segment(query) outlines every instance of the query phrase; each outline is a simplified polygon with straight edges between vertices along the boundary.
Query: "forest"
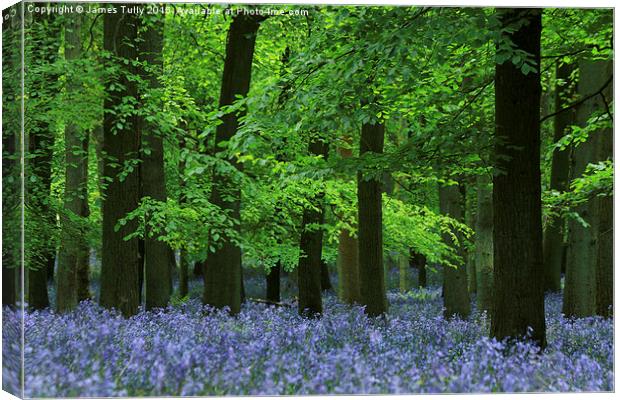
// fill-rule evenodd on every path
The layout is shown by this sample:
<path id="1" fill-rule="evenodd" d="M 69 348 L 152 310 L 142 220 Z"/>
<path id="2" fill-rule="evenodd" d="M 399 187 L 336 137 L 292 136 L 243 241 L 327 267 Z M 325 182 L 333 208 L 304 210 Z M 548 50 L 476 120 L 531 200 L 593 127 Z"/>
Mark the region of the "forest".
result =
<path id="1" fill-rule="evenodd" d="M 25 3 L 2 10 L 2 388 L 20 397 L 180 396 L 614 391 L 613 292 L 613 9 L 369 6 L 117 3 Z"/>

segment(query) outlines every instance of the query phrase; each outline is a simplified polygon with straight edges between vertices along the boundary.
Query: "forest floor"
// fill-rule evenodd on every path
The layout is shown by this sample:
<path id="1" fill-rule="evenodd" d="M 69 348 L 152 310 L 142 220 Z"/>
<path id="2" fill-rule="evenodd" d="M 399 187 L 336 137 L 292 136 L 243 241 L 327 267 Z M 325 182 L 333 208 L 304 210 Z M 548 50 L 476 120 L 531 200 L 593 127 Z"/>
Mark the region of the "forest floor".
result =
<path id="1" fill-rule="evenodd" d="M 324 317 L 314 320 L 298 317 L 296 307 L 274 307 L 247 301 L 238 317 L 204 309 L 196 297 L 158 312 L 142 312 L 131 319 L 124 319 L 89 302 L 83 303 L 73 312 L 61 317 L 49 311 L 28 312 L 25 317 L 25 397 L 209 395 L 263 395 L 296 394 L 496 392 L 545 391 L 613 391 L 613 321 L 600 318 L 568 320 L 561 316 L 561 296 L 553 293 L 546 298 L 548 347 L 542 352 L 525 341 L 507 345 L 486 337 L 490 323 L 485 314 L 475 311 L 469 319 L 445 321 L 442 317 L 442 302 L 439 286 L 402 293 L 389 291 L 390 315 L 384 320 L 368 320 L 360 307 L 342 305 L 332 293 L 324 297 Z M 18 382 L 19 348 L 19 316 L 15 311 L 3 310 L 3 388 L 15 389 Z M 252 278 L 245 280 L 248 296 L 262 291 L 262 281 Z M 194 282 L 194 294 L 200 282 Z"/>

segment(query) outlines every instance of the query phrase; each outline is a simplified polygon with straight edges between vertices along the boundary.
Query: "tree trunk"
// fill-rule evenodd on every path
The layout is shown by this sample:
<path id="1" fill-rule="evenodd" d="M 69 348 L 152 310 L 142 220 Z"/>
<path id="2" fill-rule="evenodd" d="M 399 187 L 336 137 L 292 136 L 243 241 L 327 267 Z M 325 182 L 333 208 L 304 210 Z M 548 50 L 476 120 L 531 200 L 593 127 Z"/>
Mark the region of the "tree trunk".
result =
<path id="1" fill-rule="evenodd" d="M 359 303 L 361 299 L 359 279 L 358 244 L 357 238 L 353 236 L 346 230 L 342 229 L 339 234 L 338 255 L 337 262 L 339 274 L 340 298 L 348 304 Z"/>
<path id="2" fill-rule="evenodd" d="M 543 252 L 545 276 L 544 285 L 545 290 L 552 291 L 560 291 L 562 262 L 564 249 L 564 219 L 547 220 L 547 227 L 544 235 Z M 571 102 L 574 95 L 574 85 L 571 79 L 571 74 L 575 67 L 570 64 L 563 64 L 556 67 L 556 79 L 560 81 L 557 85 L 555 92 L 555 110 L 560 110 L 566 103 Z M 561 192 L 567 190 L 569 162 L 569 151 L 554 149 L 551 170 L 550 189 Z M 575 124 L 575 109 L 569 109 L 555 116 L 554 121 L 554 142 L 556 143 L 567 133 L 567 128 Z"/>
<path id="3" fill-rule="evenodd" d="M 463 319 L 468 317 L 471 310 L 468 287 L 468 279 L 465 261 L 466 254 L 463 243 L 464 237 L 460 234 L 455 232 L 459 242 L 457 249 L 457 253 L 461 258 L 462 262 L 455 267 L 448 266 L 444 266 L 443 270 L 444 306 L 444 317 L 449 318 L 456 316 Z M 453 185 L 439 188 L 439 197 L 441 213 L 450 217 L 460 222 L 464 221 L 464 191 L 459 190 L 461 185 Z M 444 240 L 448 245 L 452 245 L 450 237 L 444 234 Z"/>
<path id="4" fill-rule="evenodd" d="M 271 268 L 269 272 L 266 276 L 266 300 L 273 302 L 280 302 L 280 276 L 281 268 L 279 260 L 275 266 Z"/>
<path id="5" fill-rule="evenodd" d="M 64 212 L 61 216 L 62 231 L 56 279 L 56 312 L 65 312 L 74 309 L 78 301 L 78 271 L 88 270 L 88 256 L 84 257 L 84 250 L 87 246 L 84 239 L 85 233 L 70 220 L 84 217 L 88 209 L 87 196 L 88 135 L 79 128 L 75 123 L 69 122 L 65 127 L 65 177 Z M 65 20 L 65 58 L 70 65 L 82 57 L 81 40 L 81 31 L 82 19 L 81 14 Z M 79 96 L 79 72 L 74 64 L 67 75 L 66 91 L 74 96 Z M 86 262 L 86 266 L 80 264 Z"/>
<path id="6" fill-rule="evenodd" d="M 193 274 L 195 277 L 199 277 L 203 276 L 203 271 L 205 267 L 202 265 L 205 263 L 198 262 L 194 262 L 193 265 Z"/>
<path id="7" fill-rule="evenodd" d="M 90 247 L 86 237 L 86 231 L 80 241 L 80 246 L 77 259 L 77 301 L 80 302 L 91 298 L 90 287 L 90 279 L 89 275 L 90 271 Z M 89 177 L 88 173 L 89 143 L 89 135 L 86 135 L 82 143 L 82 148 L 83 160 L 81 166 L 82 168 L 81 175 L 84 180 L 80 188 L 80 201 L 81 199 L 80 215 L 81 219 L 86 222 L 90 215 L 90 209 L 88 201 L 88 183 Z"/>
<path id="8" fill-rule="evenodd" d="M 596 313 L 596 275 L 598 255 L 597 237 L 599 230 L 599 200 L 593 198 L 574 209 L 590 226 L 586 228 L 573 218 L 568 221 L 568 248 L 563 305 L 563 313 L 569 317 L 582 317 L 591 316 Z M 580 73 L 577 90 L 580 96 L 586 96 L 601 88 L 611 74 L 605 61 L 599 61 L 581 60 L 579 64 Z M 605 137 L 605 132 L 597 131 L 590 134 L 586 142 L 579 144 L 573 151 L 571 170 L 571 180 L 582 176 L 588 164 L 599 161 L 597 149 L 599 148 L 601 139 Z M 580 105 L 577 110 L 577 121 L 582 126 L 586 126 L 591 113 L 605 109 L 605 104 L 601 96 L 595 96 Z M 611 98 L 610 91 L 606 91 L 607 98 Z"/>
<path id="9" fill-rule="evenodd" d="M 606 317 L 613 317 L 613 242 L 613 196 L 607 197 L 600 197 L 596 199 L 599 222 L 597 236 L 598 249 L 596 271 L 596 314 Z M 599 133 L 600 136 L 597 151 L 597 158 L 602 161 L 607 160 L 613 160 L 613 128 L 609 128 Z M 613 100 L 613 92 L 611 84 L 603 93 L 607 102 L 612 104 Z M 607 62 L 607 74 L 611 75 L 613 68 L 613 62 Z"/>
<path id="10" fill-rule="evenodd" d="M 477 292 L 477 266 L 475 256 L 475 251 L 470 248 L 466 248 L 466 260 L 467 282 L 468 291 L 473 294 Z M 467 226 L 473 230 L 475 229 L 477 199 L 467 195 L 467 190 L 464 195 L 466 208 L 465 211 L 465 221 Z"/>
<path id="11" fill-rule="evenodd" d="M 147 310 L 166 307 L 170 298 L 171 292 L 170 247 L 165 243 L 156 238 L 162 232 L 154 232 L 147 227 L 144 243 L 144 264 L 145 306 Z M 163 134 L 155 123 L 148 122 L 147 115 L 142 115 L 139 120 L 141 136 L 141 155 L 142 163 L 140 167 L 141 196 L 164 202 L 166 201 L 166 186 L 164 168 L 164 157 Z M 141 38 L 138 49 L 139 53 L 139 60 L 147 65 L 139 71 L 145 83 L 145 94 L 159 90 L 161 85 L 158 79 L 163 74 L 163 62 L 162 58 L 164 21 L 163 14 L 149 16 L 148 24 L 140 34 Z M 161 104 L 143 104 L 146 110 L 157 109 L 161 108 Z M 151 95 L 147 99 L 158 98 Z"/>
<path id="12" fill-rule="evenodd" d="M 337 265 L 339 280 L 339 290 L 340 298 L 347 304 L 359 303 L 361 299 L 359 277 L 358 250 L 357 238 L 353 236 L 345 229 L 341 229 L 339 236 Z M 342 158 L 350 158 L 353 154 L 351 148 L 338 147 L 338 152 Z M 350 141 L 350 136 L 344 139 L 348 144 Z"/>
<path id="13" fill-rule="evenodd" d="M 321 290 L 324 291 L 328 291 L 333 289 L 333 286 L 330 279 L 329 269 L 327 265 L 324 261 L 321 261 Z"/>
<path id="14" fill-rule="evenodd" d="M 596 271 L 596 314 L 605 317 L 613 317 L 613 196 L 597 198 L 599 216 L 598 237 L 598 247 Z M 609 141 L 609 152 L 613 149 L 610 139 Z M 610 134 L 613 131 L 609 129 Z"/>
<path id="15" fill-rule="evenodd" d="M 98 188 L 100 193 L 103 193 L 105 184 L 104 177 L 104 172 L 105 156 L 103 153 L 103 112 L 101 118 L 102 123 L 94 128 L 92 132 L 92 139 L 95 144 L 95 150 L 97 161 L 97 166 Z M 103 103 L 102 108 L 103 110 Z"/>
<path id="16" fill-rule="evenodd" d="M 493 197 L 494 289 L 491 334 L 498 339 L 526 335 L 532 327 L 532 339 L 542 347 L 546 346 L 544 304 L 542 248 L 540 145 L 540 102 L 541 88 L 539 71 L 524 73 L 509 60 L 496 66 L 495 77 L 495 116 L 496 124 L 495 139 L 496 171 L 493 182 Z M 525 19 L 525 23 L 515 32 L 502 32 L 503 38 L 510 40 L 519 49 L 531 54 L 537 69 L 540 61 L 541 9 L 504 9 L 499 11 L 503 26 L 512 25 L 516 19 Z"/>
<path id="17" fill-rule="evenodd" d="M 596 314 L 606 317 L 613 317 L 613 214 L 613 196 L 603 197 L 596 200 L 598 204 L 599 223 L 598 230 L 598 242 L 596 272 Z M 613 149 L 612 138 L 612 129 L 607 129 L 608 133 L 605 133 L 606 138 L 602 141 L 607 142 L 606 151 L 611 153 Z"/>
<path id="18" fill-rule="evenodd" d="M 246 96 L 250 86 L 252 62 L 256 37 L 262 17 L 239 14 L 234 17 L 228 32 L 225 61 L 219 105 L 222 107 L 233 104 L 237 96 Z M 205 281 L 203 303 L 219 308 L 228 306 L 232 314 L 238 313 L 240 309 L 241 295 L 241 249 L 228 238 L 222 237 L 223 242 L 221 247 L 208 256 L 209 267 L 205 269 L 203 273 Z M 210 202 L 229 212 L 232 218 L 239 220 L 240 216 L 240 190 L 225 175 L 215 172 Z M 233 112 L 222 117 L 223 122 L 216 128 L 216 146 L 223 142 L 230 140 L 236 133 L 239 123 L 239 112 Z M 230 163 L 237 167 L 241 167 L 231 158 Z"/>
<path id="19" fill-rule="evenodd" d="M 475 256 L 476 260 L 477 300 L 478 309 L 490 312 L 492 308 L 493 286 L 493 209 L 492 178 L 490 173 L 477 176 L 477 192 L 478 200 L 475 231 L 476 237 L 476 243 Z"/>
<path id="20" fill-rule="evenodd" d="M 323 209 L 323 203 L 324 193 L 321 192 L 315 195 L 310 201 L 312 205 L 304 210 L 302 221 L 300 244 L 300 257 L 298 267 L 298 277 L 299 299 L 298 311 L 300 315 L 311 317 L 320 315 L 322 311 L 321 275 L 322 263 L 322 251 L 323 229 L 316 225 L 322 225 L 324 220 Z M 328 152 L 328 145 L 318 140 L 312 140 L 309 146 L 309 151 L 312 155 L 321 156 L 326 160 Z"/>
<path id="21" fill-rule="evenodd" d="M 180 262 L 179 285 L 179 294 L 182 299 L 188 295 L 188 291 L 189 271 L 188 264 L 189 264 L 187 252 L 186 250 L 182 249 L 180 253 Z"/>
<path id="22" fill-rule="evenodd" d="M 134 163 L 139 159 L 140 143 L 138 117 L 131 115 L 123 122 L 118 117 L 125 97 L 138 98 L 136 82 L 131 80 L 126 76 L 138 73 L 131 62 L 126 65 L 120 61 L 116 67 L 122 69 L 115 77 L 122 88 L 117 85 L 112 89 L 107 83 L 108 91 L 105 101 L 104 136 L 103 150 L 106 155 L 104 175 L 110 179 L 105 190 L 102 209 L 103 219 L 103 229 L 100 304 L 104 307 L 117 309 L 126 317 L 137 313 L 140 302 L 139 279 L 141 270 L 143 266 L 137 237 L 126 241 L 123 238 L 137 229 L 137 221 L 131 221 L 116 231 L 115 227 L 119 220 L 138 207 L 140 196 L 140 181 L 139 170 Z M 124 14 L 118 5 L 114 4 L 117 12 L 104 14 L 104 49 L 122 60 L 135 60 L 137 56 L 136 47 L 139 18 L 134 14 Z"/>
<path id="23" fill-rule="evenodd" d="M 425 288 L 427 285 L 427 277 L 426 264 L 427 262 L 426 257 L 422 254 L 418 253 L 411 249 L 409 259 L 409 264 L 410 268 L 416 268 L 418 271 L 418 288 Z"/>
<path id="24" fill-rule="evenodd" d="M 384 276 L 383 255 L 382 220 L 382 191 L 380 178 L 366 178 L 360 170 L 357 177 L 358 219 L 358 254 L 360 289 L 360 303 L 366 307 L 365 312 L 370 316 L 377 316 L 387 313 L 388 309 Z M 366 153 L 382 154 L 383 150 L 385 128 L 383 124 L 364 123 L 362 127 L 360 142 L 360 156 Z"/>
<path id="25" fill-rule="evenodd" d="M 397 259 L 398 260 L 399 276 L 399 291 L 404 294 L 410 287 L 408 276 L 409 268 L 409 262 L 408 258 L 400 254 Z"/>

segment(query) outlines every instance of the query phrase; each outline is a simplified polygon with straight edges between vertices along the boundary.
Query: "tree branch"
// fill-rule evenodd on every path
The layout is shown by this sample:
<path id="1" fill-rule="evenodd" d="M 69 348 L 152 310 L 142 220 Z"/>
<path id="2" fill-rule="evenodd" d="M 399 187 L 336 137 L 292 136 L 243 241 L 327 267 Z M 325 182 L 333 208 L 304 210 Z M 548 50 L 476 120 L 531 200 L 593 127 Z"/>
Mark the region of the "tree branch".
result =
<path id="1" fill-rule="evenodd" d="M 611 74 L 607 81 L 603 85 L 600 89 L 593 93 L 584 97 L 577 101 L 557 111 L 552 113 L 545 116 L 540 119 L 540 124 L 546 120 L 564 112 L 568 110 L 576 107 L 582 104 L 586 101 L 598 95 L 601 95 L 606 88 L 613 80 L 613 74 Z"/>

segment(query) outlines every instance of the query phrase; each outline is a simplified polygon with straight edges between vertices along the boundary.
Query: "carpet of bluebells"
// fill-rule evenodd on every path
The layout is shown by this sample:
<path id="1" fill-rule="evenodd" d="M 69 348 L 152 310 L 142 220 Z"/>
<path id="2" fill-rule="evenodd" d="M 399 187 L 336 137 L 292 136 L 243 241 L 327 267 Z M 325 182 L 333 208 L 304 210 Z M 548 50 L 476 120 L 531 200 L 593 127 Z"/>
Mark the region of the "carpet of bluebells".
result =
<path id="1" fill-rule="evenodd" d="M 205 308 L 195 298 L 157 312 L 142 312 L 133 318 L 125 319 L 90 302 L 84 302 L 72 313 L 60 316 L 48 311 L 27 313 L 25 317 L 25 396 L 30 397 L 209 395 L 236 395 L 478 392 L 613 391 L 613 321 L 600 318 L 568 320 L 561 317 L 561 296 L 549 294 L 546 299 L 548 348 L 541 353 L 529 342 L 503 343 L 487 337 L 489 322 L 484 314 L 475 311 L 468 320 L 443 320 L 440 291 L 437 287 L 400 294 L 396 291 L 389 292 L 390 314 L 386 319 L 369 320 L 360 307 L 343 305 L 332 295 L 326 295 L 324 317 L 312 321 L 298 317 L 296 307 L 276 307 L 247 301 L 238 317 Z M 3 387 L 15 392 L 18 388 L 19 342 L 19 314 L 4 309 L 3 350 Z"/>

